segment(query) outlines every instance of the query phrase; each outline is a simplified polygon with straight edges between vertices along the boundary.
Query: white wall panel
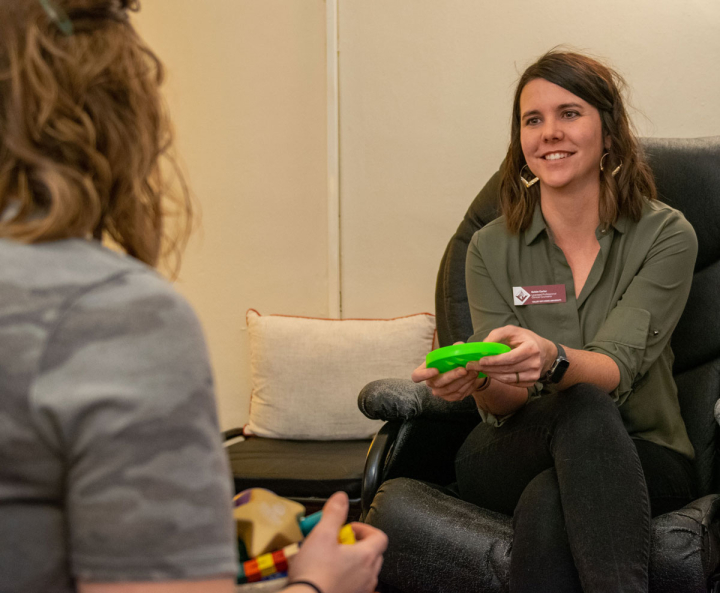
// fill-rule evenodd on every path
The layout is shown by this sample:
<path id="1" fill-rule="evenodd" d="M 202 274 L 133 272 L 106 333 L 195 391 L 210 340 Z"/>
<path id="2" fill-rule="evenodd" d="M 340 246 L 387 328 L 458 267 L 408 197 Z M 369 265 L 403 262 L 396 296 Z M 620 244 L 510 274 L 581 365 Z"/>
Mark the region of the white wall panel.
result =
<path id="1" fill-rule="evenodd" d="M 250 394 L 250 365 L 245 313 L 250 306 L 264 313 L 328 316 L 327 181 L 325 6 L 324 0 L 147 0 L 136 18 L 143 35 L 167 65 L 168 79 L 165 92 L 177 133 L 177 147 L 201 211 L 200 228 L 188 245 L 177 287 L 194 306 L 204 327 L 215 372 L 220 418 L 224 428 L 241 425 L 247 420 Z"/>
<path id="2" fill-rule="evenodd" d="M 634 116 L 641 135 L 689 137 L 720 134 L 720 4 L 715 0 L 619 0 L 566 2 L 562 0 L 529 1 L 513 0 L 339 0 L 340 63 L 340 124 L 343 312 L 345 316 L 392 316 L 433 309 L 435 275 L 444 248 L 476 193 L 499 165 L 507 146 L 512 93 L 519 74 L 543 52 L 561 43 L 605 58 L 626 77 L 631 87 L 631 101 L 644 115 Z"/>

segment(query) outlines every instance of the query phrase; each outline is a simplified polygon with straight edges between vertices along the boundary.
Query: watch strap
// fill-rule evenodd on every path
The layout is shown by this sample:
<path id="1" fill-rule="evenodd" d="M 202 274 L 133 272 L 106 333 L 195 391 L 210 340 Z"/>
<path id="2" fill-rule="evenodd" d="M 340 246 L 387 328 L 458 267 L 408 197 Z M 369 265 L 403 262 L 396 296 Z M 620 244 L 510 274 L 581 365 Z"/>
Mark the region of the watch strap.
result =
<path id="1" fill-rule="evenodd" d="M 566 353 L 563 347 L 558 342 L 553 342 L 557 350 L 557 357 L 546 374 L 542 379 L 542 383 L 549 384 L 555 384 L 561 381 L 569 365 Z"/>

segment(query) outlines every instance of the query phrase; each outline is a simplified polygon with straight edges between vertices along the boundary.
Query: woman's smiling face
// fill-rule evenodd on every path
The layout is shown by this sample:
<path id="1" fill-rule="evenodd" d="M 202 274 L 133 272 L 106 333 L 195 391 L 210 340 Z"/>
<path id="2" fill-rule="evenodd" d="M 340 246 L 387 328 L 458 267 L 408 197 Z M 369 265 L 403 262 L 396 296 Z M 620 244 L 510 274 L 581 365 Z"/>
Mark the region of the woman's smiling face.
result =
<path id="1" fill-rule="evenodd" d="M 522 150 L 529 168 L 540 180 L 541 186 L 556 189 L 581 190 L 592 184 L 599 184 L 600 160 L 605 148 L 599 110 L 569 91 L 544 79 L 538 78 L 526 84 L 520 96 L 520 137 Z"/>

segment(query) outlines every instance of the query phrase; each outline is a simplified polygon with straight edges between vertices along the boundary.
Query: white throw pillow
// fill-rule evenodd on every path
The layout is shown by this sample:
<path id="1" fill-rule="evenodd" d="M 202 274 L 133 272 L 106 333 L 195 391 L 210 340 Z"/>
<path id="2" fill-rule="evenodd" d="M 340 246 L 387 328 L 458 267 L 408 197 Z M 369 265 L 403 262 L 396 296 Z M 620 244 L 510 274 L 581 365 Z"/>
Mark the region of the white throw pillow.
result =
<path id="1" fill-rule="evenodd" d="M 246 315 L 250 341 L 252 391 L 249 423 L 245 428 L 245 433 L 274 438 L 308 440 L 335 440 L 368 438 L 375 434 L 383 422 L 366 418 L 358 409 L 357 398 L 361 389 L 372 380 L 388 378 L 410 378 L 411 372 L 424 361 L 425 354 L 432 350 L 435 332 L 435 316 L 427 313 L 386 320 L 364 319 L 335 320 L 277 315 L 263 316 L 251 308 Z"/>

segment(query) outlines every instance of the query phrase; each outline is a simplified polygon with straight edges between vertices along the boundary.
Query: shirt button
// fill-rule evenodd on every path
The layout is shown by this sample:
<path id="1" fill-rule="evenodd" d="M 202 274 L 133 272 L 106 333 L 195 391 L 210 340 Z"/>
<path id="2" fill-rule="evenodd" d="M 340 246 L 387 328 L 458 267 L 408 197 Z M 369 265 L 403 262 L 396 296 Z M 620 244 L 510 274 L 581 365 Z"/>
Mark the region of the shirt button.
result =
<path id="1" fill-rule="evenodd" d="M 654 336 L 656 336 L 660 333 L 659 332 L 658 330 L 654 330 L 653 333 Z"/>
<path id="2" fill-rule="evenodd" d="M 606 229 L 602 229 L 601 232 L 602 233 L 606 233 Z"/>

